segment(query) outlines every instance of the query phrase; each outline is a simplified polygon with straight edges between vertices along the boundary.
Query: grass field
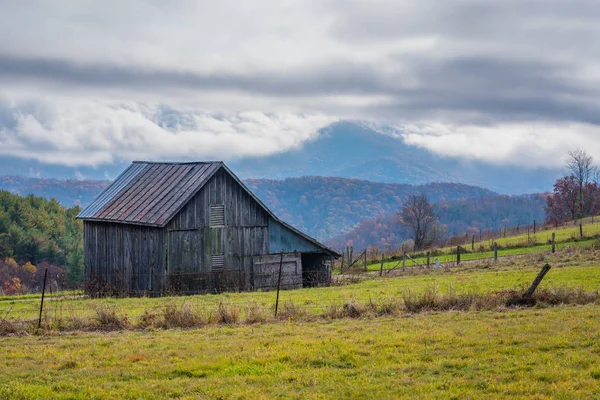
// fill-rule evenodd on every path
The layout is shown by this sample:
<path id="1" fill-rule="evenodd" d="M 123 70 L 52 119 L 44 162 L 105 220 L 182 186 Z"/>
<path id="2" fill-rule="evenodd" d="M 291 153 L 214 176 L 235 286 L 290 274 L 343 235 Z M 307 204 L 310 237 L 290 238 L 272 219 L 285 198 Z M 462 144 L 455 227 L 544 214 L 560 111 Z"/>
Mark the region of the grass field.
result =
<path id="1" fill-rule="evenodd" d="M 195 329 L 124 329 L 106 333 L 83 331 L 62 332 L 56 329 L 35 334 L 0 337 L 0 398 L 12 399 L 197 398 L 457 398 L 600 398 L 600 304 L 550 306 L 541 302 L 531 308 L 502 308 L 491 311 L 455 311 L 385 316 L 366 314 L 353 318 L 324 318 L 315 316 L 331 307 L 349 301 L 365 303 L 393 298 L 400 299 L 407 291 L 422 292 L 434 287 L 440 293 L 490 293 L 507 289 L 525 290 L 545 262 L 553 266 L 539 288 L 570 287 L 597 291 L 600 287 L 600 251 L 592 247 L 562 248 L 555 255 L 538 253 L 504 258 L 496 263 L 488 261 L 470 263 L 437 271 L 418 269 L 382 279 L 373 274 L 357 283 L 334 287 L 283 291 L 280 296 L 281 303 L 295 304 L 314 316 L 306 321 L 269 319 L 264 323 L 250 323 L 243 319 L 231 324 L 205 324 Z M 44 318 L 67 314 L 81 318 L 92 317 L 99 308 L 109 307 L 135 323 L 147 312 L 171 305 L 189 305 L 199 310 L 214 310 L 222 303 L 246 313 L 249 305 L 257 305 L 272 314 L 275 292 L 256 292 L 164 298 L 94 299 L 77 298 L 49 299 Z M 0 319 L 36 319 L 40 299 L 24 297 L 0 300 Z"/>
<path id="2" fill-rule="evenodd" d="M 225 327 L 214 326 L 188 331 L 171 330 L 155 332 L 83 333 L 42 337 L 32 336 L 3 338 L 0 348 L 0 398 L 15 399 L 51 398 L 55 399 L 186 398 L 231 398 L 244 399 L 267 398 L 500 398 L 513 397 L 541 399 L 590 399 L 600 397 L 600 305 L 588 305 L 496 312 L 426 314 L 408 318 L 381 318 L 373 320 L 339 320 L 330 322 L 288 323 Z"/>
<path id="3" fill-rule="evenodd" d="M 496 263 L 490 261 L 466 264 L 459 267 L 443 268 L 439 270 L 415 270 L 399 276 L 384 275 L 384 279 L 370 277 L 354 284 L 321 288 L 281 291 L 280 303 L 292 303 L 314 313 L 320 313 L 332 306 L 354 301 L 363 303 L 401 297 L 407 290 L 420 291 L 433 287 L 442 294 L 450 290 L 466 293 L 484 293 L 507 289 L 523 290 L 529 285 L 546 262 L 555 267 L 547 276 L 540 287 L 568 286 L 594 290 L 600 288 L 600 271 L 598 267 L 599 250 L 587 248 L 561 250 L 556 253 L 542 256 L 535 254 L 500 260 Z M 49 298 L 45 306 L 45 315 L 49 318 L 57 316 L 74 316 L 81 317 L 94 315 L 98 307 L 109 305 L 115 308 L 118 314 L 127 314 L 130 319 L 134 320 L 147 311 L 171 305 L 179 306 L 186 304 L 208 312 L 217 308 L 220 303 L 237 308 L 243 314 L 250 305 L 260 307 L 267 315 L 273 312 L 275 292 L 247 292 L 243 293 L 224 293 L 216 295 L 190 296 L 180 296 L 164 298 L 95 299 L 79 298 L 60 300 Z M 39 298 L 14 298 L 0 301 L 0 318 L 35 319 L 39 312 Z"/>
<path id="4" fill-rule="evenodd" d="M 498 249 L 498 257 L 504 257 L 515 256 L 538 253 L 551 254 L 552 244 L 539 244 L 520 247 Z M 583 248 L 598 246 L 598 239 L 589 239 L 580 241 L 564 242 L 555 245 L 556 249 Z M 488 260 L 494 258 L 494 251 L 477 251 L 475 252 L 469 252 L 461 253 L 461 262 L 470 261 Z M 431 265 L 435 265 L 435 260 L 438 258 L 441 264 L 456 263 L 457 259 L 456 254 L 451 254 L 449 249 L 444 249 L 445 253 L 431 257 L 430 261 Z M 406 267 L 421 266 L 426 265 L 426 257 L 410 257 L 413 259 L 406 259 Z M 384 262 L 383 269 L 388 270 L 394 268 L 401 268 L 402 264 L 401 259 L 389 261 Z M 381 262 L 376 262 L 366 266 L 369 271 L 377 271 L 381 269 Z"/>

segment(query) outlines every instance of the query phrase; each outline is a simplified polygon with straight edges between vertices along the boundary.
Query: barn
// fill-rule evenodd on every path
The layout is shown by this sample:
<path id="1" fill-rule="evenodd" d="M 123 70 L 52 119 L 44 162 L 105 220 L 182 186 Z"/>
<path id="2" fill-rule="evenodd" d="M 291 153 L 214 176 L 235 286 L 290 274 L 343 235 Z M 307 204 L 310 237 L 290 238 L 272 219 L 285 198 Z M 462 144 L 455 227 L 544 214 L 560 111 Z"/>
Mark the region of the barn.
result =
<path id="1" fill-rule="evenodd" d="M 185 294 L 243 290 L 272 289 L 277 286 L 281 270 L 281 288 L 297 288 L 330 284 L 332 262 L 339 254 L 281 220 L 266 207 L 223 162 L 166 163 L 137 161 L 133 163 L 87 207 L 78 216 L 84 224 L 84 261 L 87 292 L 93 294 L 163 295 L 168 294 Z"/>

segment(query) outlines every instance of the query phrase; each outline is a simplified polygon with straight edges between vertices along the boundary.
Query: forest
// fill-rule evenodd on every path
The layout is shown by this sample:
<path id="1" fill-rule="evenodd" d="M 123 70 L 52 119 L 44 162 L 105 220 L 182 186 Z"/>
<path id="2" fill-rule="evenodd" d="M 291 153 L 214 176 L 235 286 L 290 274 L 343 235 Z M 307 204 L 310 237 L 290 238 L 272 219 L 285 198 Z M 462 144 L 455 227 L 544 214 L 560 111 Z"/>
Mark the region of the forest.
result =
<path id="1" fill-rule="evenodd" d="M 480 233 L 497 232 L 503 228 L 511 228 L 520 225 L 532 224 L 534 220 L 541 224 L 545 219 L 545 209 L 547 202 L 547 196 L 540 194 L 529 195 L 511 196 L 502 195 L 434 202 L 435 213 L 446 230 L 445 238 L 461 234 L 477 235 Z M 360 222 L 351 232 L 336 237 L 325 242 L 335 248 L 341 249 L 350 244 L 359 250 L 371 246 L 377 246 L 383 249 L 396 249 L 411 236 L 411 232 L 401 225 L 396 211 L 385 216 Z"/>
<path id="2" fill-rule="evenodd" d="M 48 268 L 51 281 L 62 285 L 78 283 L 83 280 L 83 230 L 81 221 L 74 219 L 81 209 L 77 206 L 65 209 L 57 200 L 30 195 L 23 197 L 0 190 L 0 286 L 3 294 L 25 293 L 41 285 L 45 268 Z"/>

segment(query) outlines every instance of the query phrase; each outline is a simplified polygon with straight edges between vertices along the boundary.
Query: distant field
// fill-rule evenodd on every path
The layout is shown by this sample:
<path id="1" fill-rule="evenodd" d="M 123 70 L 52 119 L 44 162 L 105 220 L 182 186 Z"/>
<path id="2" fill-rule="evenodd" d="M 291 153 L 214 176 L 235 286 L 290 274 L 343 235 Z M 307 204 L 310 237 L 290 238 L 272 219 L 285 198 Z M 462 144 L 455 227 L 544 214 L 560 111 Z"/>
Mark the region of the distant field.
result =
<path id="1" fill-rule="evenodd" d="M 498 249 L 498 258 L 504 257 L 515 256 L 540 253 L 550 255 L 552 246 L 549 244 L 541 244 L 539 245 L 532 245 L 524 247 L 519 247 L 503 249 Z M 461 262 L 468 261 L 489 260 L 494 258 L 494 251 L 479 251 L 477 252 L 469 252 L 461 253 Z M 556 249 L 577 248 L 588 248 L 598 245 L 598 239 L 591 239 L 574 242 L 564 242 L 556 245 Z M 457 259 L 456 254 L 446 254 L 431 256 L 430 261 L 431 265 L 435 266 L 435 260 L 438 258 L 441 264 L 452 263 L 456 263 Z M 412 257 L 406 260 L 406 267 L 421 266 L 426 265 L 426 257 Z M 400 259 L 384 262 L 383 270 L 388 270 L 394 268 L 402 268 L 402 263 Z M 381 263 L 377 262 L 367 265 L 368 270 L 377 271 L 381 269 Z"/>
<path id="2" fill-rule="evenodd" d="M 54 336 L 31 336 L 2 338 L 1 351 L 0 398 L 13 399 L 50 398 L 54 399 L 209 398 L 253 399 L 258 398 L 368 398 L 373 399 L 412 398 L 537 398 L 591 399 L 600 397 L 600 305 L 588 305 L 507 311 L 427 314 L 409 318 L 380 318 L 372 320 L 352 320 L 236 326 L 212 326 L 190 331 L 172 330 L 151 332 L 83 333 Z"/>
<path id="3" fill-rule="evenodd" d="M 549 253 L 551 249 L 551 241 L 552 233 L 555 233 L 556 249 L 569 248 L 590 247 L 596 245 L 600 236 L 600 223 L 596 222 L 592 223 L 591 217 L 583 220 L 583 238 L 580 237 L 579 226 L 560 227 L 555 229 L 545 228 L 535 234 L 524 234 L 489 240 L 474 242 L 474 252 L 470 243 L 461 246 L 461 261 L 466 261 L 492 259 L 494 257 L 493 246 L 494 241 L 498 244 L 498 256 L 503 257 L 536 253 Z M 436 249 L 429 262 L 434 266 L 436 257 L 443 264 L 456 262 L 456 246 Z M 409 254 L 410 258 L 406 262 L 407 267 L 426 265 L 426 256 L 417 256 Z M 403 265 L 399 263 L 401 255 L 397 255 L 395 260 L 385 260 L 383 269 L 399 268 Z M 377 260 L 370 260 L 367 269 L 375 272 L 381 268 L 381 262 Z M 600 217 L 595 217 L 595 221 L 600 221 Z"/>

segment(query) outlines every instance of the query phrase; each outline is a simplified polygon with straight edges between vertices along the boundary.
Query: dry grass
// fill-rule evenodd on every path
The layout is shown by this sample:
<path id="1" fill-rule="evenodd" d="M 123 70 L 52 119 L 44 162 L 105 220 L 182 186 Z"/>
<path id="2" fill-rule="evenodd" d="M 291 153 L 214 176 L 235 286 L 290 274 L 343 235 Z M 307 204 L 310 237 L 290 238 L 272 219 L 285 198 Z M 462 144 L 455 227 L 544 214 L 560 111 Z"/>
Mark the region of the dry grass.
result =
<path id="1" fill-rule="evenodd" d="M 165 307 L 162 313 L 162 320 L 158 320 L 158 325 L 163 328 L 189 328 L 198 327 L 206 324 L 206 322 L 196 310 L 195 311 L 191 304 L 183 303 L 181 306 L 169 305 Z M 151 323 L 151 314 L 148 319 Z"/>
<path id="2" fill-rule="evenodd" d="M 227 306 L 221 301 L 218 306 L 216 311 L 211 316 L 210 321 L 219 324 L 234 324 L 238 322 L 240 313 L 238 309 L 232 306 Z"/>
<path id="3" fill-rule="evenodd" d="M 159 329 L 186 329 L 203 327 L 209 324 L 255 324 L 274 323 L 278 321 L 294 321 L 311 322 L 319 318 L 328 320 L 369 318 L 429 312 L 452 311 L 502 311 L 510 308 L 529 307 L 533 306 L 544 307 L 566 304 L 575 304 L 580 305 L 600 302 L 600 295 L 597 290 L 588 292 L 582 288 L 560 287 L 538 289 L 530 299 L 523 299 L 522 291 L 510 290 L 495 291 L 486 293 L 461 293 L 451 290 L 442 293 L 433 285 L 421 291 L 405 290 L 401 297 L 384 297 L 378 301 L 371 299 L 365 304 L 351 299 L 340 304 L 334 304 L 319 313 L 291 301 L 284 302 L 280 307 L 276 318 L 269 316 L 272 309 L 263 307 L 256 303 L 251 303 L 242 308 L 220 302 L 215 310 L 193 308 L 192 304 L 184 303 L 178 306 L 171 304 L 159 309 L 148 309 L 133 323 L 126 314 L 120 313 L 114 305 L 104 305 L 96 308 L 94 314 L 87 318 L 69 316 L 52 319 L 49 315 L 44 318 L 41 330 L 30 320 L 0 320 L 0 336 L 28 333 L 49 333 L 55 331 L 91 331 L 95 330 L 106 331 Z"/>
<path id="4" fill-rule="evenodd" d="M 115 307 L 108 305 L 102 305 L 95 309 L 96 314 L 94 320 L 95 324 L 94 325 L 97 329 L 107 331 L 114 331 L 132 328 L 127 315 L 119 316 Z"/>

